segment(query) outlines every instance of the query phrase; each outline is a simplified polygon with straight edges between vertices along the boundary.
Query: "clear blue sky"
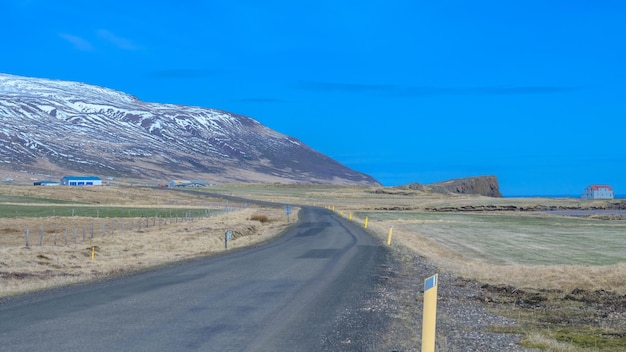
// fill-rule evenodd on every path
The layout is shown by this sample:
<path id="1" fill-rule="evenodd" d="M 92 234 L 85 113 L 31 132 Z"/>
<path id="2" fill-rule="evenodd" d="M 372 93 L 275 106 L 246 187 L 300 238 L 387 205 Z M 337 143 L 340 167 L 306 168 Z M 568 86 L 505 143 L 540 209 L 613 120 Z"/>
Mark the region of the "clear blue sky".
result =
<path id="1" fill-rule="evenodd" d="M 622 1 L 420 1 L 351 1 L 250 1 L 240 0 L 208 1 L 192 0 L 164 1 L 4 0 L 0 2 L 2 48 L 0 73 L 79 81 L 124 91 L 145 101 L 191 105 L 222 109 L 249 116 L 280 132 L 294 137 L 352 168 L 370 174 L 384 184 L 427 183 L 475 175 L 497 175 L 503 195 L 579 195 L 589 183 L 609 183 L 618 194 L 626 194 L 626 4 Z"/>

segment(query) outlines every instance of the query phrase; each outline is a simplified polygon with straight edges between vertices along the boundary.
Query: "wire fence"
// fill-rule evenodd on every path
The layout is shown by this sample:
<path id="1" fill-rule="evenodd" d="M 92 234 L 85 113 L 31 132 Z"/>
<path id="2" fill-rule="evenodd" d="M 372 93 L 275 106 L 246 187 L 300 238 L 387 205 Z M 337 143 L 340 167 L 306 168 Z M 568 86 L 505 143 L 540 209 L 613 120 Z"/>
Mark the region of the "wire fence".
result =
<path id="1" fill-rule="evenodd" d="M 47 231 L 44 226 L 40 226 L 38 236 L 34 239 L 36 243 L 32 243 L 30 227 L 25 228 L 24 236 L 25 246 L 37 245 L 40 246 L 52 244 L 53 246 L 75 244 L 89 240 L 98 237 L 104 237 L 112 235 L 117 232 L 141 232 L 156 227 L 162 227 L 182 223 L 194 222 L 209 217 L 240 210 L 247 207 L 247 203 L 246 205 L 235 207 L 225 207 L 222 209 L 208 209 L 197 211 L 187 211 L 181 214 L 175 213 L 170 213 L 170 216 L 161 216 L 130 218 L 110 218 L 99 220 L 92 220 L 88 223 L 80 226 L 50 226 Z"/>

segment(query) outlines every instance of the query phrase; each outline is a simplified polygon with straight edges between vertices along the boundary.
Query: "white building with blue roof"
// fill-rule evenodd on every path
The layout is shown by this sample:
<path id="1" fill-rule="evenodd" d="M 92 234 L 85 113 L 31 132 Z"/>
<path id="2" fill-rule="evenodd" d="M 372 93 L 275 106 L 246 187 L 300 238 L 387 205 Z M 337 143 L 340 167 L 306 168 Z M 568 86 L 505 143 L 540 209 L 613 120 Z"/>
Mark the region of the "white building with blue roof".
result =
<path id="1" fill-rule="evenodd" d="M 61 179 L 60 184 L 66 186 L 102 186 L 102 178 L 95 176 L 65 176 Z"/>

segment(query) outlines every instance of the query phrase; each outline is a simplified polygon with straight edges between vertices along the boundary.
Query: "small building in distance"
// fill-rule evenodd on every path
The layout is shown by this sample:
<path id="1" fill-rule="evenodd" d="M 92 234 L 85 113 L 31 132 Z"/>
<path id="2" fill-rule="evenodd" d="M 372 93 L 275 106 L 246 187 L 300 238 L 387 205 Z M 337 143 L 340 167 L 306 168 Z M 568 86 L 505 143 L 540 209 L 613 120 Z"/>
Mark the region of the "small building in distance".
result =
<path id="1" fill-rule="evenodd" d="M 202 187 L 207 186 L 208 182 L 207 181 L 199 180 L 172 180 L 168 183 L 168 187 Z"/>
<path id="2" fill-rule="evenodd" d="M 65 176 L 61 179 L 60 184 L 66 186 L 101 186 L 102 182 L 101 178 L 96 176 Z"/>
<path id="3" fill-rule="evenodd" d="M 46 180 L 42 180 L 33 183 L 34 186 L 58 186 L 60 183 L 56 181 Z"/>
<path id="4" fill-rule="evenodd" d="M 614 193 L 612 187 L 608 185 L 589 185 L 585 190 L 583 195 L 580 197 L 583 199 L 614 199 Z"/>

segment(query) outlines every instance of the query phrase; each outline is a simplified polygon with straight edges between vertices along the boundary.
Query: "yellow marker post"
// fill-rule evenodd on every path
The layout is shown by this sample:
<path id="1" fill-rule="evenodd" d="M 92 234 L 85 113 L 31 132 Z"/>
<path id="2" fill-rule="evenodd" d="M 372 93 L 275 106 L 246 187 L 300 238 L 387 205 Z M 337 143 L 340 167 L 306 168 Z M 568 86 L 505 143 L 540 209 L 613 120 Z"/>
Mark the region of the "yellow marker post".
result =
<path id="1" fill-rule="evenodd" d="M 333 204 L 332 209 L 333 213 L 335 211 L 335 207 Z"/>
<path id="2" fill-rule="evenodd" d="M 349 220 L 352 220 L 352 213 L 350 213 L 349 216 Z"/>
<path id="3" fill-rule="evenodd" d="M 92 246 L 91 259 L 94 260 L 95 256 L 95 248 L 96 247 Z"/>
<path id="4" fill-rule="evenodd" d="M 390 226 L 388 234 L 387 245 L 389 246 L 391 242 L 392 236 L 392 232 L 393 228 L 394 227 Z"/>
<path id="5" fill-rule="evenodd" d="M 435 352 L 435 347 L 436 313 L 437 299 L 438 273 L 424 280 L 423 318 L 422 335 L 422 352 Z"/>
<path id="6" fill-rule="evenodd" d="M 368 225 L 368 217 L 366 217 L 365 220 L 364 224 L 364 228 L 367 229 Z"/>

